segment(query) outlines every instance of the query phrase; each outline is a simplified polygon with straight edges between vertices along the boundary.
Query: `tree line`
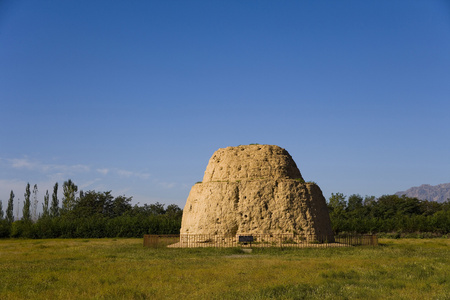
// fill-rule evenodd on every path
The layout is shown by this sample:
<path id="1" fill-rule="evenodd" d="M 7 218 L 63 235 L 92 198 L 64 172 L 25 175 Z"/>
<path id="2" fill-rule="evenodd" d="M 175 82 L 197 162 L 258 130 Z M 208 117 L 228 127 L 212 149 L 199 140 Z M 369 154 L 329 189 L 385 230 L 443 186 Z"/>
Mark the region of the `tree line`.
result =
<path id="1" fill-rule="evenodd" d="M 392 195 L 385 195 L 378 198 L 378 199 L 373 196 L 367 196 L 363 197 L 357 194 L 353 194 L 347 198 L 344 194 L 340 193 L 332 194 L 328 202 L 328 207 L 333 230 L 336 233 L 359 233 L 363 234 L 370 233 L 387 233 L 397 237 L 404 236 L 444 235 L 450 233 L 450 199 L 442 203 L 433 201 L 421 200 L 412 197 Z"/>
<path id="2" fill-rule="evenodd" d="M 132 197 L 120 196 L 114 197 L 110 191 L 102 192 L 78 190 L 78 186 L 70 179 L 63 183 L 62 188 L 63 196 L 60 203 L 58 196 L 59 184 L 55 183 L 51 197 L 47 189 L 42 205 L 42 209 L 38 214 L 38 188 L 35 184 L 32 190 L 29 183 L 26 185 L 22 210 L 22 215 L 20 219 L 14 217 L 14 205 L 15 193 L 11 191 L 6 210 L 4 211 L 0 200 L 0 238 L 12 237 L 17 238 L 92 238 L 115 237 L 141 237 L 145 234 L 178 234 L 181 226 L 182 210 L 175 204 L 166 206 L 160 203 L 131 206 Z"/>
<path id="3" fill-rule="evenodd" d="M 159 203 L 131 206 L 132 197 L 120 196 L 114 197 L 111 192 L 79 191 L 77 185 L 69 179 L 63 183 L 61 204 L 58 195 L 59 184 L 55 183 L 52 194 L 46 191 L 42 205 L 42 209 L 38 214 L 38 188 L 35 184 L 32 190 L 30 183 L 26 185 L 22 210 L 22 218 L 14 219 L 14 205 L 15 193 L 11 191 L 5 212 L 0 201 L 0 238 L 10 237 L 19 238 L 91 238 L 114 237 L 141 237 L 145 234 L 178 234 L 181 226 L 182 210 L 176 205 L 172 204 L 167 206 Z M 442 203 L 423 200 L 406 196 L 386 195 L 380 197 L 368 196 L 363 197 L 357 194 L 347 197 L 341 193 L 332 194 L 327 204 L 329 210 L 332 228 L 335 233 L 390 234 L 396 236 L 415 235 L 425 234 L 442 235 L 450 233 L 450 199 Z"/>

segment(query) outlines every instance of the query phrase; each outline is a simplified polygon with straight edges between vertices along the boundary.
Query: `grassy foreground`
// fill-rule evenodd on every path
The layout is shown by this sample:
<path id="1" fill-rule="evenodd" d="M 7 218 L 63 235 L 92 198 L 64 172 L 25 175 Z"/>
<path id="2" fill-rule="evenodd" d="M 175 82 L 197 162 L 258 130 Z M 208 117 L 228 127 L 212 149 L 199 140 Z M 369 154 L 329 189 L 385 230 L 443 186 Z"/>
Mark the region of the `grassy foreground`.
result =
<path id="1" fill-rule="evenodd" d="M 142 247 L 142 239 L 107 239 L 71 240 L 60 239 L 56 240 L 0 240 L 0 299 L 223 299 L 436 299 L 450 299 L 450 239 L 420 239 L 381 240 L 380 247 L 366 247 L 311 249 L 254 249 L 252 254 L 243 254 L 237 249 L 150 249 Z"/>

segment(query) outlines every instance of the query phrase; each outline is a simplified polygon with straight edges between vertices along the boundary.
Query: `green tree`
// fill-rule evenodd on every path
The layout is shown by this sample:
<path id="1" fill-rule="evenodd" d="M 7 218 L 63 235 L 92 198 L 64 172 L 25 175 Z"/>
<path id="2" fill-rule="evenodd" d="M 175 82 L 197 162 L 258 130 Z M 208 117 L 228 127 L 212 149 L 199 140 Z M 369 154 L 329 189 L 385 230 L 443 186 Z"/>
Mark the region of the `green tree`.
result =
<path id="1" fill-rule="evenodd" d="M 443 203 L 440 203 L 435 201 L 431 201 L 425 200 L 426 201 L 421 201 L 420 206 L 421 213 L 425 216 L 432 215 L 443 209 Z"/>
<path id="2" fill-rule="evenodd" d="M 363 203 L 364 206 L 372 206 L 375 202 L 376 204 L 376 197 L 374 196 L 370 196 L 366 195 L 364 198 Z"/>
<path id="3" fill-rule="evenodd" d="M 182 214 L 182 209 L 178 207 L 178 206 L 174 204 L 171 204 L 167 206 L 166 213 L 169 217 L 176 218 L 180 218 L 181 220 Z"/>
<path id="4" fill-rule="evenodd" d="M 363 197 L 358 194 L 354 194 L 348 197 L 347 206 L 347 211 L 358 211 L 362 209 L 363 207 Z"/>
<path id="5" fill-rule="evenodd" d="M 332 228 L 335 233 L 338 233 L 342 231 L 346 231 L 347 227 L 347 223 L 346 208 L 346 200 L 345 202 L 346 196 L 341 193 L 335 193 L 337 194 L 332 193 L 329 199 L 328 206 L 330 213 L 330 217 L 332 225 Z"/>
<path id="6" fill-rule="evenodd" d="M 83 197 L 80 197 L 73 207 L 71 215 L 77 218 L 81 218 L 89 216 L 98 215 L 102 215 L 106 217 L 113 217 L 113 209 L 112 211 L 114 197 L 111 195 L 111 191 L 100 193 L 102 192 L 88 191 L 89 192 L 83 193 Z"/>
<path id="7" fill-rule="evenodd" d="M 122 216 L 124 213 L 129 212 L 132 208 L 131 204 L 130 203 L 132 199 L 132 197 L 119 196 L 115 198 L 112 204 L 112 213 L 114 217 Z"/>
<path id="8" fill-rule="evenodd" d="M 48 217 L 49 215 L 49 193 L 47 189 L 46 192 L 46 193 L 44 197 L 43 210 L 43 215 L 41 216 L 45 217 Z"/>
<path id="9" fill-rule="evenodd" d="M 15 196 L 12 190 L 11 189 L 10 196 L 10 197 L 8 201 L 8 204 L 6 212 L 6 220 L 10 223 L 14 222 L 14 214 L 13 210 L 14 206 L 14 198 Z"/>
<path id="10" fill-rule="evenodd" d="M 3 204 L 1 200 L 0 201 L 0 238 L 6 238 L 10 236 L 10 232 L 11 224 L 6 220 L 4 218 Z"/>
<path id="11" fill-rule="evenodd" d="M 59 216 L 59 202 L 57 194 L 58 192 L 58 182 L 56 182 L 53 189 L 52 200 L 50 210 L 50 216 L 53 218 Z"/>
<path id="12" fill-rule="evenodd" d="M 147 211 L 152 215 L 161 215 L 165 214 L 166 211 L 164 207 L 164 204 L 162 204 L 158 202 L 154 203 L 156 204 L 151 204 L 147 206 L 148 205 L 144 204 L 144 207 L 149 210 Z"/>
<path id="13" fill-rule="evenodd" d="M 37 221 L 38 217 L 37 214 L 38 198 L 37 200 L 38 189 L 37 184 L 35 184 L 33 190 L 33 195 L 32 212 L 32 219 L 33 221 Z"/>
<path id="14" fill-rule="evenodd" d="M 31 193 L 30 189 L 30 185 L 31 184 L 27 183 L 26 190 L 24 196 L 25 198 L 24 203 L 22 220 L 26 221 L 30 221 L 31 219 L 31 215 L 30 208 L 31 204 L 30 199 Z"/>
<path id="15" fill-rule="evenodd" d="M 62 205 L 62 209 L 64 213 L 71 211 L 75 205 L 76 201 L 76 196 L 78 191 L 78 187 L 73 183 L 71 179 L 68 179 L 70 180 L 64 182 L 63 185 L 63 194 Z"/>
<path id="16" fill-rule="evenodd" d="M 346 200 L 345 202 L 346 197 L 344 194 L 340 193 L 335 193 L 337 194 L 332 193 L 330 198 L 329 199 L 329 204 L 328 204 L 331 209 L 332 212 L 341 213 L 345 210 L 346 206 Z"/>

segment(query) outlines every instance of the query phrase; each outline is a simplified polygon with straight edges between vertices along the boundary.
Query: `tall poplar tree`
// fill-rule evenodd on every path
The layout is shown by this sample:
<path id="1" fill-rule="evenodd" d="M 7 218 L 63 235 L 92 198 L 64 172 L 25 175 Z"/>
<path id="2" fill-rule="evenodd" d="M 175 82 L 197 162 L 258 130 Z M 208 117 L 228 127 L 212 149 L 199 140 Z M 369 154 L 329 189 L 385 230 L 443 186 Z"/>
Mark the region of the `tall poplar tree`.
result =
<path id="1" fill-rule="evenodd" d="M 44 197 L 43 209 L 43 213 L 42 217 L 44 217 L 44 218 L 49 216 L 49 193 L 47 189 L 46 192 L 46 193 Z"/>
<path id="2" fill-rule="evenodd" d="M 65 212 L 71 211 L 75 205 L 76 195 L 78 191 L 78 187 L 69 179 L 69 180 L 64 182 L 63 185 L 63 193 L 62 206 L 62 210 Z"/>
<path id="3" fill-rule="evenodd" d="M 6 220 L 10 223 L 14 222 L 14 214 L 13 210 L 14 204 L 14 198 L 15 196 L 12 190 L 11 189 L 10 197 L 8 201 L 8 204 L 6 212 Z"/>
<path id="4" fill-rule="evenodd" d="M 58 192 L 58 182 L 56 182 L 53 189 L 52 200 L 50 210 L 50 215 L 52 218 L 55 217 L 59 216 L 59 202 L 57 194 Z"/>
<path id="5" fill-rule="evenodd" d="M 30 199 L 31 193 L 30 189 L 30 185 L 31 184 L 27 183 L 26 190 L 24 195 L 25 199 L 24 201 L 23 214 L 22 219 L 25 221 L 30 221 L 31 219 L 31 215 L 30 208 L 31 204 Z"/>
<path id="6" fill-rule="evenodd" d="M 3 220 L 4 214 L 2 205 L 2 201 L 0 199 L 0 220 Z"/>
<path id="7" fill-rule="evenodd" d="M 32 219 L 33 221 L 37 221 L 38 218 L 37 213 L 38 200 L 37 197 L 38 189 L 37 184 L 35 184 L 33 190 L 33 195 L 32 212 Z"/>
<path id="8" fill-rule="evenodd" d="M 17 201 L 17 207 L 15 220 L 19 220 L 20 204 L 20 198 L 18 198 Z"/>

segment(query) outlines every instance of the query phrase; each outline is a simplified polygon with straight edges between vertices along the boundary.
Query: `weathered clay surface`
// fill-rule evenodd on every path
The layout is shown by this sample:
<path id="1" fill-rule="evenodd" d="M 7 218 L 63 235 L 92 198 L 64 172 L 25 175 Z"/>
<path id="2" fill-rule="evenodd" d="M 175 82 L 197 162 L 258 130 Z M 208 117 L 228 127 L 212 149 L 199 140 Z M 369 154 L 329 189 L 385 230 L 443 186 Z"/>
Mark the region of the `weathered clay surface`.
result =
<path id="1" fill-rule="evenodd" d="M 325 200 L 319 187 L 314 183 L 305 183 L 294 161 L 287 151 L 277 146 L 267 145 L 249 145 L 245 146 L 231 147 L 217 150 L 211 158 L 205 172 L 203 182 L 195 184 L 190 191 L 183 213 L 181 233 L 198 234 L 224 234 L 228 235 L 266 233 L 277 234 L 286 233 L 309 234 L 332 237 L 331 225 Z"/>
<path id="2" fill-rule="evenodd" d="M 217 150 L 210 159 L 203 178 L 203 182 L 220 181 L 228 181 L 245 180 L 289 178 L 294 179 L 301 179 L 302 177 L 299 170 L 292 158 L 286 150 L 277 146 L 267 145 L 250 145 L 246 146 L 230 147 Z"/>

